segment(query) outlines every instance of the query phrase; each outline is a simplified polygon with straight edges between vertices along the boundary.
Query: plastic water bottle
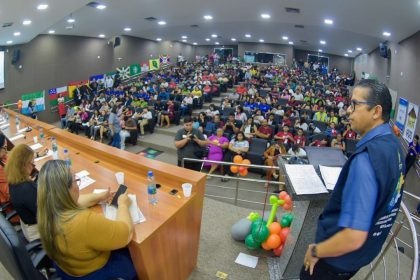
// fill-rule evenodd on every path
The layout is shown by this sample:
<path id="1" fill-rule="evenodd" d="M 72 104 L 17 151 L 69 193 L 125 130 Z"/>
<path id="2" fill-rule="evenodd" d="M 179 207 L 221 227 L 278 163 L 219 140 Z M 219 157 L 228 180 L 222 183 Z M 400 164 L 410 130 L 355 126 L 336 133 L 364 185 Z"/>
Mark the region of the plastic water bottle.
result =
<path id="1" fill-rule="evenodd" d="M 44 135 L 45 137 L 43 130 L 43 128 L 41 128 L 39 129 L 40 133 L 39 137 L 40 139 L 40 143 L 43 144 L 44 144 L 45 140 L 45 139 Z"/>
<path id="2" fill-rule="evenodd" d="M 153 173 L 153 171 L 148 171 L 147 180 L 147 185 L 148 199 L 150 203 L 155 205 L 158 201 L 156 195 L 157 190 L 156 187 L 155 179 Z"/>
<path id="3" fill-rule="evenodd" d="M 17 115 L 15 120 L 16 128 L 18 131 L 20 128 L 20 121 L 18 116 Z"/>
<path id="4" fill-rule="evenodd" d="M 70 167 L 71 167 L 71 160 L 70 158 L 68 149 L 64 149 L 63 151 L 64 155 L 64 160 L 67 166 Z"/>
<path id="5" fill-rule="evenodd" d="M 59 158 L 58 153 L 58 147 L 55 137 L 52 137 L 52 147 L 53 155 L 53 159 L 56 160 Z"/>

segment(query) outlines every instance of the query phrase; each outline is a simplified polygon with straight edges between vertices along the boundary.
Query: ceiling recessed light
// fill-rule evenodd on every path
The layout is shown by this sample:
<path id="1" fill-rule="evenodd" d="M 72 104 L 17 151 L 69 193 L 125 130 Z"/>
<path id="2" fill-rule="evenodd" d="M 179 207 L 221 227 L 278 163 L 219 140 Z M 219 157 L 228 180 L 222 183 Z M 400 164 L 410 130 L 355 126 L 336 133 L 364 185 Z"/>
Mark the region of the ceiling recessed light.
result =
<path id="1" fill-rule="evenodd" d="M 157 41 L 162 41 L 162 38 L 156 38 Z"/>
<path id="2" fill-rule="evenodd" d="M 389 37 L 390 35 L 391 37 L 391 33 L 385 31 L 384 33 L 383 31 L 383 36 Z"/>
<path id="3" fill-rule="evenodd" d="M 219 42 L 215 42 L 215 45 L 219 45 L 220 43 Z"/>
<path id="4" fill-rule="evenodd" d="M 259 42 L 264 42 L 264 39 L 259 39 Z"/>
<path id="5" fill-rule="evenodd" d="M 12 44 L 14 42 L 10 40 L 5 43 L 9 44 Z"/>
<path id="6" fill-rule="evenodd" d="M 214 18 L 210 15 L 205 15 L 202 17 L 206 20 L 211 20 Z"/>
<path id="7" fill-rule="evenodd" d="M 236 38 L 231 38 L 231 41 L 236 41 Z"/>
<path id="8" fill-rule="evenodd" d="M 127 28 L 124 28 L 124 31 L 129 32 L 133 30 L 129 27 L 125 27 Z"/>
<path id="9" fill-rule="evenodd" d="M 50 34 L 54 34 L 55 32 L 55 30 L 49 30 L 48 33 Z"/>
<path id="10" fill-rule="evenodd" d="M 188 41 L 185 39 L 183 39 L 182 42 L 184 42 L 184 43 Z"/>
<path id="11" fill-rule="evenodd" d="M 24 20 L 22 24 L 25 25 L 30 25 L 32 23 L 31 20 Z"/>
<path id="12" fill-rule="evenodd" d="M 261 14 L 261 17 L 264 19 L 268 19 L 272 17 L 268 14 Z"/>
<path id="13" fill-rule="evenodd" d="M 333 20 L 329 19 L 325 19 L 324 22 L 325 24 L 332 25 L 333 24 Z"/>
<path id="14" fill-rule="evenodd" d="M 48 5 L 46 4 L 39 4 L 37 7 L 38 10 L 44 10 L 48 8 Z"/>
<path id="15" fill-rule="evenodd" d="M 100 4 L 99 3 L 96 7 L 97 9 L 102 10 L 106 8 L 106 5 Z"/>
<path id="16" fill-rule="evenodd" d="M 19 32 L 14 32 L 13 35 L 16 36 L 20 36 L 22 34 Z"/>
<path id="17" fill-rule="evenodd" d="M 161 25 L 166 25 L 166 21 L 159 21 L 158 24 Z"/>
<path id="18" fill-rule="evenodd" d="M 67 19 L 67 22 L 70 23 L 74 23 L 75 21 L 75 19 L 71 17 L 72 18 Z"/>
<path id="19" fill-rule="evenodd" d="M 347 50 L 348 53 L 352 53 L 352 50 Z"/>
<path id="20" fill-rule="evenodd" d="M 292 42 L 294 41 L 292 41 L 287 42 L 291 45 L 295 44 Z"/>
<path id="21" fill-rule="evenodd" d="M 348 55 L 349 54 L 345 53 L 344 56 L 348 57 Z"/>
<path id="22" fill-rule="evenodd" d="M 210 38 L 207 38 L 204 40 L 209 41 L 210 41 Z"/>
<path id="23" fill-rule="evenodd" d="M 99 34 L 98 37 L 103 38 L 107 37 L 104 35 L 106 34 Z"/>
<path id="24" fill-rule="evenodd" d="M 362 50 L 363 49 L 359 47 L 355 49 L 358 51 L 361 52 Z"/>
<path id="25" fill-rule="evenodd" d="M 180 37 L 183 39 L 187 39 L 188 37 L 184 35 Z"/>
<path id="26" fill-rule="evenodd" d="M 320 44 L 325 45 L 326 43 L 326 41 L 322 40 L 320 40 Z"/>
<path id="27" fill-rule="evenodd" d="M 217 38 L 217 34 L 212 34 L 211 37 L 213 38 Z"/>
<path id="28" fill-rule="evenodd" d="M 249 34 L 245 34 L 246 39 L 247 38 L 251 38 L 251 35 Z"/>
<path id="29" fill-rule="evenodd" d="M 197 45 L 196 41 L 195 43 L 194 41 L 193 45 Z"/>
<path id="30" fill-rule="evenodd" d="M 286 36 L 283 36 L 282 38 L 283 40 L 287 40 L 290 39 Z"/>
<path id="31" fill-rule="evenodd" d="M 321 49 L 319 49 L 318 52 L 323 52 L 323 50 Z"/>

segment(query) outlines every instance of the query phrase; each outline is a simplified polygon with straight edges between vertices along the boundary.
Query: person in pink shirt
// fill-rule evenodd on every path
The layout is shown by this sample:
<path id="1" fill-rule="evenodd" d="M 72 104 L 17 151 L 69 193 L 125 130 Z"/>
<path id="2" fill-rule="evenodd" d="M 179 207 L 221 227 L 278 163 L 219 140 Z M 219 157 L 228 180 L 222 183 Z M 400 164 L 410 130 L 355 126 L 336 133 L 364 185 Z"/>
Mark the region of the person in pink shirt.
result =
<path id="1" fill-rule="evenodd" d="M 287 147 L 292 144 L 294 143 L 294 138 L 292 133 L 290 132 L 289 131 L 289 127 L 290 126 L 287 125 L 283 126 L 283 131 L 277 133 L 274 137 L 274 139 L 279 140 L 279 142 L 284 144 Z"/>
<path id="2" fill-rule="evenodd" d="M 301 147 L 304 147 L 305 145 L 306 139 L 303 133 L 303 129 L 302 128 L 298 128 L 297 135 L 294 136 L 294 143 L 297 145 Z"/>
<path id="3" fill-rule="evenodd" d="M 223 150 L 228 148 L 229 142 L 229 140 L 224 136 L 223 135 L 223 129 L 219 128 L 218 128 L 216 132 L 216 135 L 212 135 L 207 139 L 211 143 L 207 146 L 209 146 L 209 150 L 208 159 L 211 160 L 216 161 L 220 161 L 222 160 L 224 155 Z M 215 163 L 211 163 L 211 167 L 208 174 L 212 174 L 218 167 L 219 165 Z"/>

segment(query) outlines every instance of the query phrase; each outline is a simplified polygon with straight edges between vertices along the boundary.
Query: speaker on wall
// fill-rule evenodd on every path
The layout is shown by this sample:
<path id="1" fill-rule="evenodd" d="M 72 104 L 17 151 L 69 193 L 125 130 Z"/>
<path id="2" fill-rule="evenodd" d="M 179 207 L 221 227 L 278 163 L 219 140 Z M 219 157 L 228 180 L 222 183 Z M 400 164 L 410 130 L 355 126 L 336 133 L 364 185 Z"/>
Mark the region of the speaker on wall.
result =
<path id="1" fill-rule="evenodd" d="M 14 49 L 12 54 L 12 58 L 11 63 L 13 64 L 17 64 L 15 63 L 19 62 L 20 56 L 20 49 Z"/>
<path id="2" fill-rule="evenodd" d="M 119 37 L 115 37 L 114 44 L 114 48 L 120 45 L 121 43 L 121 38 Z"/>
<path id="3" fill-rule="evenodd" d="M 388 58 L 388 48 L 386 44 L 384 43 L 380 43 L 379 46 L 379 52 L 381 57 Z"/>

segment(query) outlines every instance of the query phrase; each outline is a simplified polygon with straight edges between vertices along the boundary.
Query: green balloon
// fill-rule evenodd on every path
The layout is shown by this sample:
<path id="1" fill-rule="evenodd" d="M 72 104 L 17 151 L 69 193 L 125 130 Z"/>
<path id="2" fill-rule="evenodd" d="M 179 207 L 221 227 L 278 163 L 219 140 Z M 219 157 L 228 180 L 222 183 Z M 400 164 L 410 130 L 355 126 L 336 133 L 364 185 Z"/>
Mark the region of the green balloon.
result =
<path id="1" fill-rule="evenodd" d="M 294 218 L 292 214 L 288 213 L 290 214 L 286 214 L 285 217 L 286 218 L 287 218 L 289 222 L 289 226 L 291 224 Z"/>
<path id="2" fill-rule="evenodd" d="M 252 234 L 250 234 L 246 237 L 245 242 L 245 244 L 248 249 L 254 250 L 260 247 L 260 243 L 256 242 L 253 237 Z"/>
<path id="3" fill-rule="evenodd" d="M 289 227 L 290 223 L 288 219 L 284 217 L 283 217 L 280 222 L 281 226 L 284 227 Z"/>
<path id="4" fill-rule="evenodd" d="M 264 242 L 267 238 L 269 234 L 269 231 L 266 225 L 262 225 L 261 227 L 257 227 L 253 228 L 252 233 L 252 237 L 253 235 L 254 240 L 260 243 Z"/>
<path id="5" fill-rule="evenodd" d="M 264 227 L 266 225 L 266 221 L 265 221 L 261 218 L 260 218 L 258 219 L 252 223 L 251 228 L 252 231 L 255 228 L 259 228 L 261 225 L 262 223 Z"/>

